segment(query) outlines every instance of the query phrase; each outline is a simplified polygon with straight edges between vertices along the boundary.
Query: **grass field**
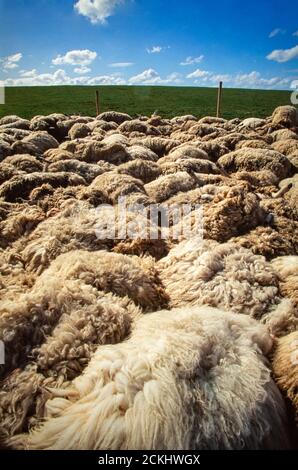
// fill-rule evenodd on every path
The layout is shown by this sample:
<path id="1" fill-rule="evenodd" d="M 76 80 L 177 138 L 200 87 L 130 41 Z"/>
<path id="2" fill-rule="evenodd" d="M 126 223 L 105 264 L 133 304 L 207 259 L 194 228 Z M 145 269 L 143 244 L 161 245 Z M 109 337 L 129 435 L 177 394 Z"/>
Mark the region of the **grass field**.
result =
<path id="1" fill-rule="evenodd" d="M 0 117 L 11 114 L 16 114 L 24 118 L 30 118 L 39 114 L 45 115 L 55 112 L 70 114 L 95 115 L 95 89 L 100 90 L 100 111 L 116 110 L 128 113 L 133 116 L 140 114 L 151 115 L 156 109 L 162 117 L 172 117 L 185 114 L 193 114 L 199 117 L 210 115 L 215 115 L 217 91 L 215 88 L 167 87 L 149 87 L 107 86 L 90 87 L 80 86 L 51 86 L 47 87 L 28 87 L 6 88 L 6 105 L 0 105 Z M 290 104 L 290 92 L 284 91 L 276 91 L 233 89 L 223 89 L 222 113 L 224 118 L 264 117 L 270 115 L 277 106 Z"/>

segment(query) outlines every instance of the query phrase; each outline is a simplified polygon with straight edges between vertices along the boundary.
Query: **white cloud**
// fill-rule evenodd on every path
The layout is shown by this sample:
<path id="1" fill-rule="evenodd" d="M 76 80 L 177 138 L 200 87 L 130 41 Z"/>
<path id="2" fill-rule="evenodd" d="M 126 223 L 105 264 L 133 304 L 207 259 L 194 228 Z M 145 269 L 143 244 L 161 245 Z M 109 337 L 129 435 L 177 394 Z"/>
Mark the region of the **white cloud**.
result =
<path id="1" fill-rule="evenodd" d="M 90 68 L 83 66 L 75 68 L 74 67 L 74 72 L 77 74 L 83 74 L 83 75 L 88 73 L 92 70 Z"/>
<path id="2" fill-rule="evenodd" d="M 204 55 L 201 55 L 197 57 L 192 57 L 190 56 L 185 59 L 185 61 L 181 62 L 180 65 L 182 66 L 186 66 L 200 63 L 204 58 Z"/>
<path id="3" fill-rule="evenodd" d="M 18 63 L 22 58 L 23 57 L 22 53 L 18 53 L 2 58 L 0 61 L 3 65 L 2 66 L 4 70 L 9 70 L 17 68 L 19 66 Z"/>
<path id="4" fill-rule="evenodd" d="M 294 32 L 293 35 L 294 36 L 298 36 L 298 30 Z"/>
<path id="5" fill-rule="evenodd" d="M 97 53 L 95 51 L 91 51 L 87 49 L 83 50 L 76 50 L 68 51 L 64 56 L 60 55 L 58 55 L 55 59 L 51 60 L 54 65 L 70 65 L 87 66 L 91 64 L 96 58 L 97 57 Z"/>
<path id="6" fill-rule="evenodd" d="M 283 49 L 272 51 L 267 57 L 268 60 L 272 60 L 281 63 L 286 62 L 293 59 L 298 57 L 298 44 L 294 47 L 289 49 L 281 50 Z"/>
<path id="7" fill-rule="evenodd" d="M 152 48 L 148 48 L 146 49 L 148 53 L 149 54 L 160 53 L 163 49 L 163 47 L 159 46 L 153 46 Z"/>
<path id="8" fill-rule="evenodd" d="M 95 77 L 85 76 L 74 77 L 70 77 L 63 69 L 60 69 L 51 74 L 52 73 L 39 74 L 35 69 L 27 73 L 25 70 L 26 75 L 16 79 L 6 79 L 4 82 L 5 86 L 36 86 L 65 85 L 120 85 L 125 84 L 125 80 L 124 80 L 115 74 Z"/>
<path id="9" fill-rule="evenodd" d="M 116 68 L 126 68 L 134 65 L 134 63 L 130 62 L 119 62 L 117 63 L 113 63 L 109 64 L 109 67 Z"/>
<path id="10" fill-rule="evenodd" d="M 122 85 L 126 84 L 126 81 L 123 79 L 114 75 L 103 75 L 105 76 L 100 76 L 94 77 L 88 80 L 88 85 Z"/>
<path id="11" fill-rule="evenodd" d="M 190 79 L 195 78 L 207 78 L 212 74 L 208 71 L 197 69 L 197 70 L 189 74 L 186 78 Z"/>
<path id="12" fill-rule="evenodd" d="M 22 77 L 28 78 L 33 77 L 37 75 L 37 70 L 35 69 L 31 69 L 33 70 L 27 70 L 29 71 L 24 70 L 20 71 L 19 74 Z"/>
<path id="13" fill-rule="evenodd" d="M 105 24 L 107 19 L 114 14 L 116 8 L 121 5 L 124 4 L 125 0 L 78 0 L 74 6 L 75 10 L 80 14 L 90 19 L 91 23 L 96 24 L 98 23 Z"/>
<path id="14" fill-rule="evenodd" d="M 181 83 L 181 78 L 180 74 L 176 73 L 176 72 L 169 75 L 166 78 L 162 79 L 158 73 L 158 72 L 153 69 L 148 69 L 138 75 L 131 77 L 128 82 L 133 85 L 133 84 L 146 85 L 156 85 L 171 84 L 176 84 Z"/>
<path id="15" fill-rule="evenodd" d="M 194 83 L 199 85 L 212 86 L 216 84 L 220 81 L 222 81 L 230 86 L 234 87 L 245 88 L 278 88 L 290 86 L 289 85 L 292 79 L 292 78 L 273 77 L 269 78 L 262 77 L 260 73 L 256 71 L 253 71 L 249 73 L 232 75 L 233 74 L 217 74 L 210 71 L 203 70 L 197 69 L 196 71 L 186 76 L 189 79 L 194 79 Z"/>
<path id="16" fill-rule="evenodd" d="M 272 38 L 278 35 L 279 34 L 284 34 L 285 32 L 286 31 L 280 28 L 276 28 L 274 29 L 273 29 L 270 33 L 268 37 L 271 38 Z"/>

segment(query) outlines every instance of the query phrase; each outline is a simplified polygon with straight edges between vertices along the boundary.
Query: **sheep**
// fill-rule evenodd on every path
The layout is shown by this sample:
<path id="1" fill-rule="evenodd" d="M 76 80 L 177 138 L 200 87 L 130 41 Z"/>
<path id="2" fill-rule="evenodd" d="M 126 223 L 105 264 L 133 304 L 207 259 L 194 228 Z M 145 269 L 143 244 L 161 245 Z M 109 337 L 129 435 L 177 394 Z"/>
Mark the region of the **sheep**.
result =
<path id="1" fill-rule="evenodd" d="M 70 200 L 65 203 L 61 211 L 45 220 L 32 232 L 28 238 L 19 242 L 18 249 L 21 254 L 27 270 L 39 274 L 50 265 L 51 261 L 61 254 L 77 249 L 85 249 L 91 251 L 114 247 L 115 241 L 112 234 L 107 233 L 106 226 L 106 220 L 110 220 L 112 215 L 108 209 L 103 215 L 87 203 L 83 201 Z"/>
<path id="2" fill-rule="evenodd" d="M 181 191 L 183 192 L 188 191 L 192 189 L 196 186 L 196 178 L 188 173 L 184 171 L 175 172 L 177 173 L 162 176 L 144 186 L 146 193 L 154 200 L 158 203 L 162 202 Z"/>
<path id="3" fill-rule="evenodd" d="M 127 150 L 131 160 L 141 160 L 151 162 L 157 162 L 158 158 L 158 155 L 148 148 L 141 145 L 131 145 Z"/>
<path id="4" fill-rule="evenodd" d="M 13 129 L 29 130 L 30 126 L 30 121 L 25 119 L 19 118 L 18 120 L 4 124 L 3 123 L 0 127 L 0 130 Z"/>
<path id="5" fill-rule="evenodd" d="M 291 233 L 284 232 L 280 233 L 272 227 L 259 226 L 244 235 L 232 237 L 229 241 L 251 250 L 254 254 L 263 255 L 268 261 L 278 256 L 292 255 L 296 253 L 296 249 L 292 238 Z"/>
<path id="6" fill-rule="evenodd" d="M 0 197 L 9 202 L 14 202 L 20 198 L 24 199 L 28 197 L 33 189 L 43 184 L 48 183 L 55 187 L 61 186 L 64 187 L 70 185 L 85 185 L 86 183 L 82 177 L 73 173 L 62 172 L 50 173 L 52 172 L 44 173 L 35 172 L 30 174 L 18 175 L 14 177 L 0 186 Z"/>
<path id="7" fill-rule="evenodd" d="M 129 120 L 127 120 L 121 124 L 120 124 L 118 129 L 121 133 L 128 134 L 132 134 L 133 132 L 137 132 L 141 134 L 156 136 L 160 135 L 160 133 L 157 128 L 156 128 L 145 123 L 137 119 L 136 119 L 128 121 Z"/>
<path id="8" fill-rule="evenodd" d="M 79 123 L 77 122 L 72 126 L 68 132 L 68 135 L 72 141 L 78 138 L 83 138 L 87 136 L 91 133 L 91 129 L 89 128 L 87 124 Z"/>
<path id="9" fill-rule="evenodd" d="M 272 124 L 275 125 L 280 125 L 289 128 L 294 127 L 298 125 L 298 114 L 297 110 L 294 106 L 290 106 L 286 105 L 288 106 L 280 106 L 275 109 L 272 115 Z"/>
<path id="10" fill-rule="evenodd" d="M 162 158 L 159 160 L 159 164 L 165 163 L 168 162 L 175 162 L 183 158 L 183 159 L 188 158 L 198 159 L 200 160 L 204 159 L 208 160 L 208 156 L 207 153 L 194 145 L 188 144 L 181 144 L 183 145 L 177 147 L 173 150 L 166 156 Z"/>
<path id="11" fill-rule="evenodd" d="M 0 126 L 7 124 L 10 124 L 15 122 L 21 119 L 19 116 L 15 115 L 8 115 L 1 118 L 0 119 Z"/>
<path id="12" fill-rule="evenodd" d="M 297 141 L 298 137 L 297 133 L 296 133 L 289 129 L 284 129 L 284 128 L 272 132 L 270 135 L 273 140 L 273 142 L 276 142 L 281 140 L 285 140 L 292 139 L 290 140 L 296 139 Z"/>
<path id="13" fill-rule="evenodd" d="M 59 145 L 58 141 L 52 136 L 46 132 L 40 131 L 35 132 L 31 132 L 28 136 L 23 138 L 22 141 L 18 141 L 13 144 L 12 149 L 14 153 L 24 154 L 27 153 L 34 155 L 42 155 L 46 151 L 52 148 L 57 148 Z M 30 150 L 27 152 L 26 150 Z"/>
<path id="14" fill-rule="evenodd" d="M 272 361 L 272 368 L 275 379 L 282 392 L 285 394 L 292 404 L 295 412 L 297 423 L 298 421 L 298 345 L 298 331 L 296 331 L 282 338 L 279 338 L 275 349 L 274 350 Z"/>
<path id="15" fill-rule="evenodd" d="M 1 133 L 0 135 L 0 161 L 4 160 L 7 156 L 11 155 L 12 152 L 11 147 L 6 141 L 1 138 Z"/>
<path id="16" fill-rule="evenodd" d="M 248 191 L 244 185 L 239 184 L 239 186 L 227 187 L 223 191 L 219 191 L 209 203 L 204 206 L 203 217 L 203 229 L 204 237 L 222 242 L 228 241 L 232 237 L 240 234 L 265 223 L 266 217 L 266 212 L 262 209 L 258 197 L 253 193 Z M 192 230 L 196 230 L 196 225 L 197 221 L 195 212 L 192 212 L 181 221 L 182 227 L 186 223 L 190 223 Z M 199 220 L 199 224 L 202 222 Z"/>
<path id="17" fill-rule="evenodd" d="M 244 148 L 253 148 L 270 149 L 270 145 L 266 142 L 262 140 L 255 140 L 251 139 L 253 140 L 243 140 L 237 143 L 236 146 L 236 150 Z"/>
<path id="18" fill-rule="evenodd" d="M 268 186 L 272 187 L 273 186 L 277 187 L 279 182 L 278 178 L 272 171 L 268 170 L 261 170 L 259 171 L 240 171 L 231 174 L 231 177 L 239 180 L 243 180 L 249 182 L 252 187 L 259 191 L 263 191 L 264 187 Z"/>
<path id="19" fill-rule="evenodd" d="M 281 256 L 283 257 L 278 257 L 272 260 L 271 264 L 272 264 L 274 270 L 275 270 L 280 281 L 280 290 L 283 295 L 291 298 L 293 302 L 297 309 L 297 318 L 298 316 L 298 256 Z"/>
<path id="20" fill-rule="evenodd" d="M 227 122 L 226 119 L 210 116 L 206 116 L 200 119 L 199 119 L 198 123 L 201 124 L 209 124 L 214 125 L 214 126 L 223 124 Z"/>
<path id="21" fill-rule="evenodd" d="M 246 128 L 256 129 L 265 125 L 266 124 L 266 120 L 265 119 L 255 118 L 247 118 L 243 120 L 239 126 L 239 129 Z"/>
<path id="22" fill-rule="evenodd" d="M 1 163 L 0 164 L 0 185 L 5 182 L 16 176 L 20 176 L 26 173 L 24 172 L 19 170 L 12 165 L 10 164 L 5 162 L 5 160 Z"/>
<path id="23" fill-rule="evenodd" d="M 81 293 L 77 300 L 76 294 L 80 283 L 104 292 L 111 292 L 121 297 L 127 297 L 145 311 L 151 311 L 167 305 L 167 298 L 154 266 L 154 260 L 149 257 L 140 258 L 136 256 L 129 256 L 101 251 L 90 252 L 85 250 L 74 250 L 57 257 L 43 273 L 39 276 L 30 292 L 21 295 L 17 303 L 11 299 L 4 300 L 1 305 L 0 330 L 0 337 L 6 348 L 6 359 L 4 370 L 6 371 L 18 366 L 20 361 L 24 361 L 31 349 L 40 344 L 45 334 L 50 334 L 64 311 L 69 312 L 74 301 L 80 305 L 87 302 L 85 296 L 83 301 Z"/>
<path id="24" fill-rule="evenodd" d="M 287 419 L 284 404 L 279 391 L 270 376 L 270 370 L 263 355 L 271 351 L 272 341 L 266 329 L 247 317 L 206 307 L 161 311 L 145 316 L 138 321 L 129 340 L 117 345 L 99 347 L 85 370 L 67 389 L 53 391 L 54 398 L 46 402 L 47 421 L 34 429 L 29 435 L 20 435 L 8 440 L 8 444 L 15 448 L 38 449 L 91 449 L 95 450 L 156 449 L 210 450 L 223 449 L 279 449 L 288 447 Z"/>
<path id="25" fill-rule="evenodd" d="M 65 172 L 76 173 L 82 177 L 89 184 L 98 176 L 106 171 L 110 171 L 115 168 L 115 166 L 103 161 L 96 164 L 90 164 L 73 159 L 69 159 L 65 160 L 60 160 L 50 164 L 47 167 L 47 172 Z"/>
<path id="26" fill-rule="evenodd" d="M 0 223 L 1 232 L 0 233 L 0 246 L 5 248 L 10 245 L 16 240 L 22 236 L 27 235 L 35 229 L 39 223 L 45 219 L 45 215 L 43 211 L 39 208 L 34 206 L 32 207 L 25 205 L 24 207 L 23 205 L 14 210 L 10 210 L 10 216 L 4 221 Z"/>
<path id="27" fill-rule="evenodd" d="M 130 332 L 133 322 L 140 315 L 140 311 L 132 302 L 125 298 L 121 299 L 114 295 L 101 293 L 90 287 L 68 282 L 67 287 L 72 296 L 72 304 L 69 302 L 57 325 L 44 343 L 32 350 L 33 362 L 29 363 L 24 370 L 17 369 L 2 382 L 0 394 L 0 413 L 3 430 L 7 436 L 26 431 L 42 415 L 45 401 L 43 397 L 50 395 L 49 387 L 64 387 L 83 371 L 99 344 L 114 344 L 126 338 Z"/>
<path id="28" fill-rule="evenodd" d="M 102 120 L 108 122 L 114 122 L 117 124 L 122 124 L 123 122 L 130 121 L 132 120 L 131 116 L 130 116 L 127 114 L 113 111 L 110 111 L 102 113 L 95 119 L 100 120 Z"/>
<path id="29" fill-rule="evenodd" d="M 248 314 L 255 318 L 259 318 L 273 305 L 278 302 L 278 280 L 272 268 L 266 263 L 264 258 L 255 255 L 251 252 L 232 243 L 219 244 L 213 240 L 203 241 L 199 238 L 195 238 L 183 241 L 169 252 L 168 256 L 162 259 L 158 263 L 161 279 L 170 297 L 170 306 L 175 307 L 181 307 L 187 305 L 200 305 L 204 304 L 240 313 Z"/>
<path id="30" fill-rule="evenodd" d="M 278 152 L 273 150 L 259 149 L 248 149 L 244 148 L 227 154 L 219 158 L 218 163 L 219 166 L 229 173 L 232 173 L 243 170 L 248 171 L 269 170 L 273 172 L 279 179 L 283 179 L 291 175 L 292 167 L 289 161 L 285 156 Z"/>
<path id="31" fill-rule="evenodd" d="M 20 155 L 15 155 L 8 157 L 5 158 L 4 163 L 7 163 L 14 166 L 14 167 L 27 173 L 41 172 L 43 169 L 43 164 L 33 156 L 31 155 L 26 154 L 22 154 Z"/>
<path id="32" fill-rule="evenodd" d="M 149 148 L 151 150 L 157 155 L 160 157 L 162 157 L 180 144 L 180 142 L 176 140 L 171 139 L 167 139 L 160 137 L 146 137 L 141 139 L 137 138 L 136 139 L 132 139 L 131 142 L 133 145 L 144 146 L 145 148 Z"/>
<path id="33" fill-rule="evenodd" d="M 128 162 L 118 166 L 116 170 L 118 174 L 126 174 L 140 180 L 145 184 L 150 182 L 158 178 L 161 174 L 161 169 L 158 164 L 152 161 L 148 161 L 139 159 L 137 159 Z"/>
<path id="34" fill-rule="evenodd" d="M 281 153 L 282 154 L 287 156 L 292 154 L 293 153 L 298 150 L 298 140 L 296 139 L 287 139 L 283 140 L 279 140 L 271 145 L 273 149 Z"/>
<path id="35" fill-rule="evenodd" d="M 142 181 L 129 175 L 116 173 L 116 171 L 110 171 L 102 174 L 95 178 L 89 187 L 92 190 L 98 188 L 108 199 L 114 203 L 118 201 L 119 197 L 128 195 L 135 192 L 144 194 L 144 185 Z"/>
<path id="36" fill-rule="evenodd" d="M 131 159 L 125 147 L 121 144 L 116 143 L 112 144 L 106 143 L 104 140 L 100 142 L 94 141 L 89 141 L 82 143 L 76 145 L 74 153 L 75 157 L 79 159 L 88 163 L 95 163 L 101 160 L 107 161 L 112 164 L 119 164 L 124 163 Z"/>
<path id="37" fill-rule="evenodd" d="M 216 164 L 208 160 L 199 159 L 193 158 L 189 158 L 185 157 L 187 158 L 182 158 L 176 161 L 171 162 L 171 161 L 160 164 L 161 171 L 164 175 L 180 172 L 188 172 L 191 174 L 193 173 L 220 174 L 220 172 Z"/>
<path id="38" fill-rule="evenodd" d="M 44 152 L 44 158 L 49 162 L 56 162 L 62 160 L 70 159 L 74 159 L 74 153 L 67 150 L 65 150 L 60 147 L 53 149 L 49 149 L 48 151 Z"/>
<path id="39" fill-rule="evenodd" d="M 229 149 L 225 146 L 221 144 L 214 141 L 197 141 L 192 143 L 195 145 L 197 149 L 199 149 L 205 152 L 210 160 L 215 162 L 222 156 L 229 152 Z"/>
<path id="40" fill-rule="evenodd" d="M 295 173 L 298 173 L 298 150 L 295 150 L 294 152 L 287 156 L 288 159 L 291 163 L 294 169 Z"/>

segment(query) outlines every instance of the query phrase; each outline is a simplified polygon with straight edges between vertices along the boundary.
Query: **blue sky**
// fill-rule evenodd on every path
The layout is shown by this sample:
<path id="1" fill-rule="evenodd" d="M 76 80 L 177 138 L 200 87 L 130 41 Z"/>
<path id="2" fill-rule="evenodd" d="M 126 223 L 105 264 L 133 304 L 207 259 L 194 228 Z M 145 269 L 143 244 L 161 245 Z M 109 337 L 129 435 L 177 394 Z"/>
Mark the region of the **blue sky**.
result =
<path id="1" fill-rule="evenodd" d="M 221 78 L 227 87 L 277 89 L 290 89 L 292 81 L 298 78 L 298 14 L 297 2 L 270 0 L 242 2 L 231 0 L 212 1 L 184 0 L 40 0 L 0 0 L 1 29 L 0 34 L 0 79 L 6 85 L 113 84 L 202 86 L 216 86 Z"/>

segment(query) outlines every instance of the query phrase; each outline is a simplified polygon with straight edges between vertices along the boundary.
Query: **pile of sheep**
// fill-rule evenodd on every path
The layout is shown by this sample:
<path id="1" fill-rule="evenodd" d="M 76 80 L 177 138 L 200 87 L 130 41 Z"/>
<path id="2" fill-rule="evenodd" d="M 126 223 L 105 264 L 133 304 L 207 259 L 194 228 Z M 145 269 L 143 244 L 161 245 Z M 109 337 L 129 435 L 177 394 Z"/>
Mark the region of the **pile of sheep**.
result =
<path id="1" fill-rule="evenodd" d="M 0 338 L 5 351 L 4 364 L 0 365 L 0 440 L 3 447 L 22 449 L 279 449 L 294 447 L 297 437 L 298 393 L 298 113 L 295 107 L 282 106 L 266 119 L 227 120 L 211 117 L 198 118 L 189 115 L 166 120 L 157 115 L 132 117 L 124 113 L 106 112 L 95 118 L 57 114 L 37 116 L 30 120 L 10 116 L 0 119 Z M 139 214 L 127 213 L 132 233 L 123 239 L 109 236 L 105 224 L 119 208 L 119 198 L 124 196 L 127 204 L 141 204 L 145 207 L 190 205 L 191 211 L 180 220 L 171 219 L 166 238 L 160 236 L 161 226 L 153 227 L 152 221 Z M 184 223 L 195 229 L 197 206 L 203 207 L 202 233 L 174 237 L 172 233 Z M 157 228 L 158 237 L 132 236 L 135 224 L 147 225 L 147 233 Z"/>

